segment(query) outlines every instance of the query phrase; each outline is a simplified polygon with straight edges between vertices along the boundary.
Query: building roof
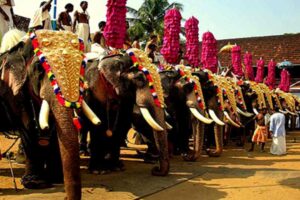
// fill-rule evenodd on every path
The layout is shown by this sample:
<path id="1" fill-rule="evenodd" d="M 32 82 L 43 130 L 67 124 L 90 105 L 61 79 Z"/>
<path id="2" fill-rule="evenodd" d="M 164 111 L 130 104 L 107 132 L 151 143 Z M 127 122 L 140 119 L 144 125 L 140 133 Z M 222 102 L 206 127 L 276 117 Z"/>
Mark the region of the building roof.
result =
<path id="1" fill-rule="evenodd" d="M 253 64 L 256 65 L 256 61 L 263 56 L 266 66 L 271 59 L 277 62 L 281 62 L 285 60 L 291 61 L 293 64 L 300 65 L 300 33 L 295 34 L 289 34 L 269 36 L 257 37 L 241 38 L 218 40 L 218 49 L 220 49 L 224 46 L 228 44 L 228 42 L 241 46 L 242 56 L 247 51 L 251 53 L 253 58 Z M 231 53 L 223 53 L 218 55 L 222 66 L 228 66 L 231 62 Z"/>
<path id="2" fill-rule="evenodd" d="M 17 15 L 15 15 L 15 22 L 18 29 L 26 32 L 28 31 L 28 27 L 30 22 L 30 19 L 28 18 Z"/>

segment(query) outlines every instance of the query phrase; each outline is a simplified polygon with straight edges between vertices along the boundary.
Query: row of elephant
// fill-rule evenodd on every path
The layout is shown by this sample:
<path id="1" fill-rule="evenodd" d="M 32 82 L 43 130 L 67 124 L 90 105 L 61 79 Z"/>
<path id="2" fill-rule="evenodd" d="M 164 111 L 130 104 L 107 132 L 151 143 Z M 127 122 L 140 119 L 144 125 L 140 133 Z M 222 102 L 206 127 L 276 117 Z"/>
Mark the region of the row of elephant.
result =
<path id="1" fill-rule="evenodd" d="M 79 116 L 82 120 L 81 132 L 89 131 L 91 136 L 91 149 L 90 170 L 96 169 L 103 163 L 103 146 L 110 146 L 111 162 L 119 167 L 120 146 L 128 131 L 132 126 L 156 144 L 154 148 L 159 153 L 159 167 L 153 168 L 152 175 L 163 176 L 168 174 L 170 166 L 168 147 L 168 137 L 182 153 L 185 160 L 194 161 L 200 156 L 203 143 L 203 136 L 206 123 L 214 127 L 216 150 L 207 152 L 211 156 L 220 156 L 223 149 L 223 134 L 225 125 L 243 127 L 243 120 L 249 119 L 258 110 L 279 108 L 283 113 L 296 115 L 300 100 L 296 97 L 280 91 L 270 91 L 265 85 L 216 75 L 208 71 L 193 71 L 184 66 L 178 66 L 159 72 L 142 51 L 134 49 L 128 50 L 126 54 L 109 56 L 100 61 L 96 60 L 89 61 L 85 70 L 85 92 L 79 92 L 80 88 L 78 68 L 74 67 L 70 61 L 76 55 L 72 49 L 77 48 L 81 45 L 72 38 L 76 37 L 69 32 L 51 32 L 43 30 L 36 31 L 41 49 L 45 52 L 55 50 L 56 55 L 49 53 L 47 59 L 54 69 L 46 71 L 40 55 L 36 55 L 37 50 L 31 38 L 13 45 L 10 41 L 17 41 L 15 37 L 21 37 L 22 33 L 17 30 L 11 30 L 3 38 L 2 45 L 9 44 L 7 50 L 0 55 L 1 71 L 0 89 L 1 115 L 1 131 L 15 130 L 19 132 L 24 146 L 27 161 L 24 182 L 34 180 L 34 175 L 42 177 L 47 173 L 54 183 L 57 176 L 56 168 L 60 165 L 53 161 L 61 156 L 65 189 L 68 199 L 81 199 L 81 189 L 80 164 L 78 138 L 78 123 L 74 123 Z M 52 72 L 55 74 L 62 91 L 68 91 L 72 87 L 76 98 L 82 94 L 82 109 L 75 109 L 74 103 L 67 106 L 60 105 L 68 101 L 61 102 L 55 90 Z M 193 140 L 193 149 L 189 149 L 189 139 L 192 134 Z M 50 139 L 47 153 L 52 155 L 47 157 L 43 153 Z M 69 75 L 76 70 L 77 76 Z M 56 134 L 58 138 L 59 151 L 57 147 Z M 64 93 L 65 98 L 73 95 Z M 111 138 L 108 142 L 107 137 Z"/>

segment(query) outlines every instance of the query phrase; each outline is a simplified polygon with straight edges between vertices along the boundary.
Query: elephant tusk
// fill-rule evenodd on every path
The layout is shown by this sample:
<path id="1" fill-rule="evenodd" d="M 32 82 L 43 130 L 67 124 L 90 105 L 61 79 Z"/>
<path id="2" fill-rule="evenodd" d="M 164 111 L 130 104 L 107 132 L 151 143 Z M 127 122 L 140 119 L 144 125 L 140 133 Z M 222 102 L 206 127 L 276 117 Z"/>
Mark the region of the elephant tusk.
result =
<path id="1" fill-rule="evenodd" d="M 246 117 L 251 117 L 254 115 L 251 113 L 242 111 L 241 109 L 237 107 L 237 112 L 242 115 Z"/>
<path id="2" fill-rule="evenodd" d="M 154 120 L 149 111 L 147 108 L 140 108 L 141 113 L 143 117 L 150 126 L 156 131 L 164 131 L 164 129 Z"/>
<path id="3" fill-rule="evenodd" d="M 292 115 L 297 116 L 297 114 L 287 109 L 286 108 L 287 113 L 291 114 Z"/>
<path id="4" fill-rule="evenodd" d="M 240 128 L 240 125 L 238 124 L 233 120 L 231 118 L 228 113 L 229 112 L 224 111 L 224 114 L 227 119 L 230 123 L 231 124 L 236 127 L 239 128 Z"/>
<path id="5" fill-rule="evenodd" d="M 256 108 L 253 108 L 253 111 L 255 115 L 258 115 L 259 113 Z"/>
<path id="6" fill-rule="evenodd" d="M 189 108 L 189 109 L 193 115 L 195 117 L 202 122 L 206 124 L 210 124 L 214 121 L 213 120 L 205 117 L 195 108 Z"/>
<path id="7" fill-rule="evenodd" d="M 85 101 L 82 101 L 82 108 L 83 112 L 90 121 L 95 125 L 100 125 L 101 123 L 100 119 L 96 116 L 96 115 L 90 108 L 86 103 Z"/>
<path id="8" fill-rule="evenodd" d="M 167 129 L 169 130 L 173 129 L 172 125 L 171 125 L 167 122 L 165 122 L 166 124 Z"/>
<path id="9" fill-rule="evenodd" d="M 285 111 L 284 111 L 280 109 L 279 112 L 284 113 L 282 114 L 287 114 L 289 112 Z"/>
<path id="10" fill-rule="evenodd" d="M 210 117 L 211 115 L 212 120 L 218 124 L 218 125 L 223 126 L 226 124 L 218 118 L 213 110 L 209 109 L 209 112 L 208 110 Z"/>
<path id="11" fill-rule="evenodd" d="M 165 115 L 166 117 L 170 117 L 170 114 L 165 110 L 164 109 Z"/>
<path id="12" fill-rule="evenodd" d="M 42 103 L 39 115 L 39 123 L 40 127 L 42 130 L 46 130 L 49 129 L 49 123 L 48 123 L 50 108 L 48 102 L 45 100 L 43 100 Z"/>

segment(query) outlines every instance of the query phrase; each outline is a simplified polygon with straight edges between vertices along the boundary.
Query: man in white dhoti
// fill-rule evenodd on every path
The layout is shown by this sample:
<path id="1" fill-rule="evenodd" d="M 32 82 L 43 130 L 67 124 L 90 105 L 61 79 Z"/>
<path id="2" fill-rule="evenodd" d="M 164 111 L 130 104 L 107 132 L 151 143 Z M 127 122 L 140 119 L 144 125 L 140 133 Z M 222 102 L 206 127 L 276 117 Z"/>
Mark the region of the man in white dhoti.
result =
<path id="1" fill-rule="evenodd" d="M 88 2 L 84 1 L 83 0 L 80 4 L 80 9 L 76 11 L 75 10 L 74 17 L 73 30 L 78 36 L 80 38 L 83 40 L 85 47 L 85 52 L 88 52 L 90 48 L 89 49 L 90 33 L 89 21 L 90 17 L 87 11 L 88 6 Z"/>
<path id="2" fill-rule="evenodd" d="M 270 125 L 269 130 L 272 137 L 272 144 L 270 149 L 270 153 L 276 155 L 282 155 L 286 154 L 286 138 L 285 121 L 285 115 L 277 111 L 270 117 Z"/>
<path id="3" fill-rule="evenodd" d="M 58 26 L 60 30 L 64 30 L 73 32 L 72 31 L 72 20 L 70 14 L 72 11 L 73 13 L 73 4 L 69 3 L 65 5 L 65 11 L 60 13 L 59 15 L 58 22 Z"/>
<path id="4" fill-rule="evenodd" d="M 13 6 L 15 6 L 14 0 L 0 0 L 0 42 L 2 37 L 3 38 L 4 35 L 9 29 L 14 27 L 14 17 Z"/>
<path id="5" fill-rule="evenodd" d="M 33 17 L 31 18 L 29 26 L 29 29 L 36 29 L 34 30 L 41 29 L 45 29 L 52 30 L 51 19 L 49 12 L 51 10 L 51 6 L 52 0 L 47 1 L 49 2 L 44 1 L 40 4 L 40 8 L 35 12 Z"/>

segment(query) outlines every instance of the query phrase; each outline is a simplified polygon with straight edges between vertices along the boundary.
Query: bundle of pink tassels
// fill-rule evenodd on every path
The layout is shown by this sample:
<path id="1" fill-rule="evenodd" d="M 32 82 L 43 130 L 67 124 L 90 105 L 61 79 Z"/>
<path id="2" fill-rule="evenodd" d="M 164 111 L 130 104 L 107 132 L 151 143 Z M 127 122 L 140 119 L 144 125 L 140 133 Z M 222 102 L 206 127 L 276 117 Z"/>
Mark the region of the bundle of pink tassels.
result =
<path id="1" fill-rule="evenodd" d="M 233 47 L 231 51 L 232 64 L 233 70 L 233 74 L 234 74 L 239 77 L 242 77 L 243 75 L 243 73 L 241 61 L 241 50 L 240 46 L 237 45 L 233 46 Z"/>
<path id="2" fill-rule="evenodd" d="M 186 49 L 185 58 L 189 63 L 192 67 L 198 67 L 200 63 L 199 52 L 199 30 L 198 26 L 199 22 L 195 17 L 192 17 L 188 19 L 185 24 L 186 40 Z"/>
<path id="3" fill-rule="evenodd" d="M 201 62 L 203 66 L 203 69 L 208 69 L 214 73 L 217 73 L 218 62 L 217 53 L 218 52 L 217 47 L 217 42 L 214 36 L 211 32 L 205 32 L 202 37 L 202 47 L 201 58 Z"/>
<path id="4" fill-rule="evenodd" d="M 291 84 L 290 80 L 290 76 L 289 72 L 285 69 L 284 68 L 281 72 L 280 79 L 279 89 L 285 92 L 289 92 L 290 88 L 290 84 Z"/>
<path id="5" fill-rule="evenodd" d="M 275 74 L 276 62 L 272 60 L 271 60 L 268 65 L 268 73 L 267 78 L 265 82 L 266 86 L 267 84 L 271 90 L 275 88 L 276 81 L 275 78 Z"/>
<path id="6" fill-rule="evenodd" d="M 109 46 L 120 49 L 122 48 L 125 41 L 126 33 L 126 11 L 127 13 L 126 4 L 127 0 L 108 0 L 107 5 L 106 21 L 106 25 L 104 31 L 104 36 L 106 40 L 106 44 Z"/>
<path id="7" fill-rule="evenodd" d="M 248 52 L 246 52 L 244 56 L 245 73 L 245 75 L 248 79 L 249 80 L 254 81 L 254 73 L 253 68 L 252 55 Z"/>
<path id="8" fill-rule="evenodd" d="M 164 33 L 163 46 L 161 50 L 161 53 L 164 57 L 167 62 L 173 64 L 177 64 L 178 62 L 179 53 L 180 49 L 180 37 L 179 35 L 181 30 L 181 26 L 180 23 L 182 18 L 180 12 L 175 8 L 167 11 L 164 18 Z"/>
<path id="9" fill-rule="evenodd" d="M 257 69 L 256 73 L 255 82 L 259 83 L 263 83 L 264 77 L 264 61 L 262 58 L 258 60 L 257 63 Z"/>

